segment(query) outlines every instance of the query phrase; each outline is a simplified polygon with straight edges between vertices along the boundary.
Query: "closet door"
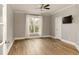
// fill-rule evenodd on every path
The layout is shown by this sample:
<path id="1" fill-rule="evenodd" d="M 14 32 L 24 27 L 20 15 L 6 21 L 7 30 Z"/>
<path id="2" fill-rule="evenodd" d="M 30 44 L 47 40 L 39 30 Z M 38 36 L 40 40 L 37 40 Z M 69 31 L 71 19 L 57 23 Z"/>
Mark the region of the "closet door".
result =
<path id="1" fill-rule="evenodd" d="M 61 29 L 62 22 L 62 18 L 60 17 L 56 17 L 55 22 L 55 36 L 56 38 L 60 38 L 61 40 L 62 36 Z"/>

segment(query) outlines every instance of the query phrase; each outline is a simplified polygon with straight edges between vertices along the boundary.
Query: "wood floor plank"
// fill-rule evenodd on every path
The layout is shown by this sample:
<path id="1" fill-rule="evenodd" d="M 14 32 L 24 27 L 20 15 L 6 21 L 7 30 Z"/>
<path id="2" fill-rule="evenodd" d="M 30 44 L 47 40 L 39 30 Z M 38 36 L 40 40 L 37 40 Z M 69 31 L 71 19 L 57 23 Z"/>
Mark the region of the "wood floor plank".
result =
<path id="1" fill-rule="evenodd" d="M 75 47 L 71 45 L 61 41 L 58 39 L 44 38 L 39 39 L 41 38 L 38 39 L 34 39 L 30 38 L 32 39 L 18 40 L 16 40 L 13 45 L 8 54 L 11 55 L 78 55 L 79 53 L 79 52 Z"/>

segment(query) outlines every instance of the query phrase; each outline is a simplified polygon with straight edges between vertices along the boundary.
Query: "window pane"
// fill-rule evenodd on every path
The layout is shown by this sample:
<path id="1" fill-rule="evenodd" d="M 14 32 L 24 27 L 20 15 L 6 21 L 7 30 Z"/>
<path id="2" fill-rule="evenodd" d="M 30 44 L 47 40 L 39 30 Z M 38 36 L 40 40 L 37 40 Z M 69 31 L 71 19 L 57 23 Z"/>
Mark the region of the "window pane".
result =
<path id="1" fill-rule="evenodd" d="M 38 25 L 35 25 L 35 32 L 39 32 L 39 28 Z"/>
<path id="2" fill-rule="evenodd" d="M 39 23 L 40 18 L 39 20 L 39 18 L 35 18 L 35 32 L 39 32 L 39 24 L 38 26 Z"/>
<path id="3" fill-rule="evenodd" d="M 29 27 L 30 33 L 33 33 L 34 31 L 34 26 L 33 17 L 30 21 L 30 23 Z"/>

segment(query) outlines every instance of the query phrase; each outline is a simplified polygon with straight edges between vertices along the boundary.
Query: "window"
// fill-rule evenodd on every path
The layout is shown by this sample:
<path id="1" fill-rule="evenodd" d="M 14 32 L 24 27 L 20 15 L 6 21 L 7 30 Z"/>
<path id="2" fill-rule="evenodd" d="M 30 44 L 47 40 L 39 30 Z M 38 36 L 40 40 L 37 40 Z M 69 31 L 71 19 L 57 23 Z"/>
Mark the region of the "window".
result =
<path id="1" fill-rule="evenodd" d="M 28 26 L 28 33 L 30 36 L 34 36 L 41 35 L 42 29 L 41 31 L 42 27 L 42 17 L 40 16 L 35 16 L 29 15 L 27 18 L 28 22 L 27 26 L 28 24 L 27 28 Z"/>

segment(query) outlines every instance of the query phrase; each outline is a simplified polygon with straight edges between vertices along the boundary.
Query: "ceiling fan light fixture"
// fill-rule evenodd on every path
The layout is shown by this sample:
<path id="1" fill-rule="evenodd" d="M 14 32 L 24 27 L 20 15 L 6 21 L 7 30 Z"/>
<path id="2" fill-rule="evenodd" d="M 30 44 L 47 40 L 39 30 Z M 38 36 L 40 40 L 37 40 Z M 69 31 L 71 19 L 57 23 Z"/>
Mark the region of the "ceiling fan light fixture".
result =
<path id="1" fill-rule="evenodd" d="M 42 4 L 40 9 L 48 9 L 46 10 L 50 9 L 49 6 L 51 5 L 47 4 Z"/>

